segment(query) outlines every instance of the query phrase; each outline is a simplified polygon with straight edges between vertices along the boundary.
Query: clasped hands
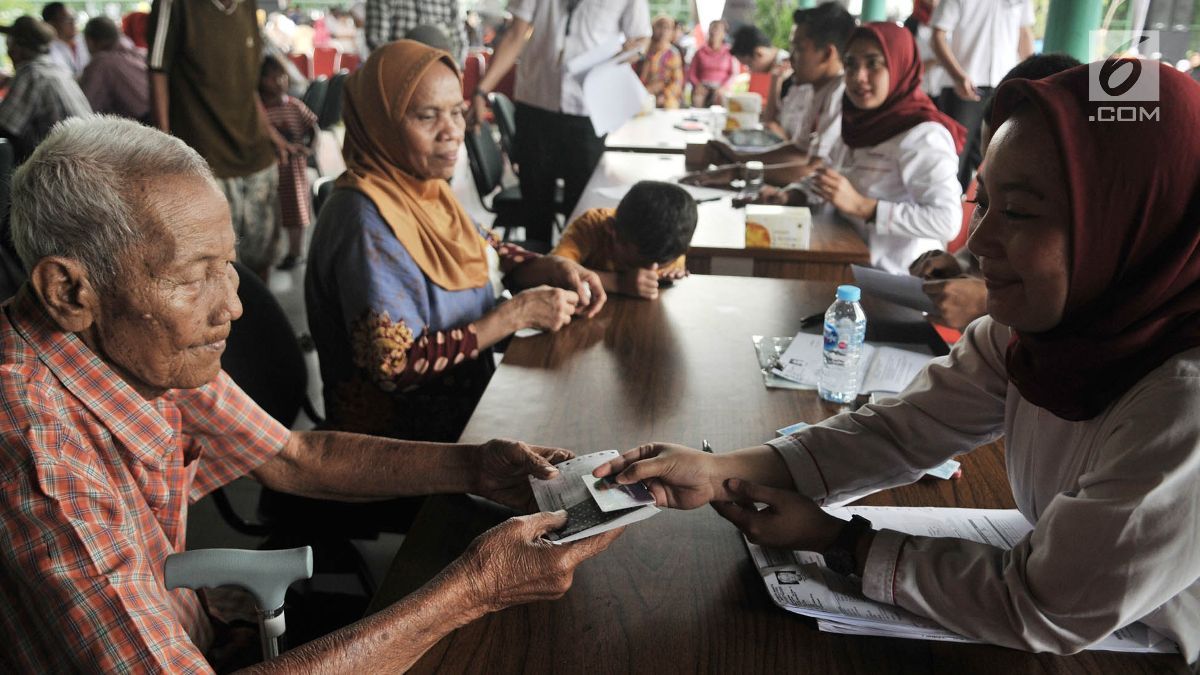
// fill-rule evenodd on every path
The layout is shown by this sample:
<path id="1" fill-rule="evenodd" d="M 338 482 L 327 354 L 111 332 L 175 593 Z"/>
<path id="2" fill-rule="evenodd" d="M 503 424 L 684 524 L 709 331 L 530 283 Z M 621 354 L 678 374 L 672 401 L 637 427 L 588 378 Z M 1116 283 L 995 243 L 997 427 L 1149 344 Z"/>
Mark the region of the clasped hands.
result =
<path id="1" fill-rule="evenodd" d="M 823 551 L 831 544 L 844 524 L 842 520 L 828 514 L 810 499 L 793 490 L 764 485 L 737 478 L 738 469 L 730 456 L 709 454 L 679 445 L 656 443 L 640 446 L 595 469 L 593 475 L 599 478 L 615 474 L 617 483 L 625 484 L 642 481 L 654 496 L 656 505 L 676 509 L 692 509 L 711 504 L 717 513 L 735 525 L 753 543 L 769 547 L 799 550 Z M 755 502 L 765 504 L 765 508 L 758 509 Z"/>

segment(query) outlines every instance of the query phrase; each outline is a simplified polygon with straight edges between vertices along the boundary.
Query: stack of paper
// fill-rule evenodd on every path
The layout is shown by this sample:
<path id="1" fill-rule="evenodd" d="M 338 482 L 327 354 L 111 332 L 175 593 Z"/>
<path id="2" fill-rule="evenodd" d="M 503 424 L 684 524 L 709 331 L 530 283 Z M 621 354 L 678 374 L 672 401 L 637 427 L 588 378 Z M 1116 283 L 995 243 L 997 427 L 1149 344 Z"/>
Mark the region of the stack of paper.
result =
<path id="1" fill-rule="evenodd" d="M 925 618 L 919 617 L 901 608 L 877 602 L 864 596 L 858 584 L 829 570 L 818 553 L 768 549 L 747 542 L 751 555 L 775 603 L 786 610 L 818 619 L 819 630 L 836 633 L 961 642 L 979 642 L 950 631 Z M 874 526 L 921 536 L 955 537 L 1010 549 L 1033 528 L 1017 510 L 962 509 L 923 507 L 844 507 L 825 509 L 831 514 L 847 520 L 855 513 L 868 518 Z M 1117 632 L 1089 649 L 1112 651 L 1169 653 L 1177 651 L 1174 644 L 1145 625 L 1135 623 Z"/>
<path id="2" fill-rule="evenodd" d="M 934 356 L 929 353 L 923 353 L 891 347 L 864 344 L 860 363 L 859 392 L 864 394 L 874 392 L 897 393 L 905 389 Z M 775 375 L 810 388 L 816 388 L 823 361 L 823 338 L 819 335 L 800 333 L 795 336 L 779 358 L 773 369 Z"/>

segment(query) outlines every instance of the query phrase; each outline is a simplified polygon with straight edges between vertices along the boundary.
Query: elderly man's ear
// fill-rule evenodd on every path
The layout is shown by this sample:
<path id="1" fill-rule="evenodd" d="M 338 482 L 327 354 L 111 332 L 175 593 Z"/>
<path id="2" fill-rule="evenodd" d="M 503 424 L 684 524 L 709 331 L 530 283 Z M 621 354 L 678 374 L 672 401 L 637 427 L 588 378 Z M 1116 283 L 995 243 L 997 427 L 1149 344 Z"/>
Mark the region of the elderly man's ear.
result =
<path id="1" fill-rule="evenodd" d="M 79 261 L 69 258 L 53 256 L 41 259 L 34 267 L 30 275 L 30 281 L 37 296 L 53 320 L 66 332 L 78 333 L 92 327 L 99 305 L 99 298 L 84 267 Z"/>

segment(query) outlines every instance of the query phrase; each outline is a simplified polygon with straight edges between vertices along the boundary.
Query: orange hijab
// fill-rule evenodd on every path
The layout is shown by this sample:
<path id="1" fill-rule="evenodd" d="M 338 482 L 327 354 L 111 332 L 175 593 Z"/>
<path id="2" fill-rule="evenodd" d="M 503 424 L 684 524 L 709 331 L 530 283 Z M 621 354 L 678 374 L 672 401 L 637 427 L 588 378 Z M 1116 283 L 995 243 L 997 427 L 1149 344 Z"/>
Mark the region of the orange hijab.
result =
<path id="1" fill-rule="evenodd" d="M 367 196 L 427 278 L 448 292 L 481 287 L 489 282 L 486 245 L 475 225 L 454 196 L 447 181 L 440 178 L 419 178 L 405 162 L 400 128 L 414 92 L 422 77 L 439 63 L 448 65 L 458 75 L 453 59 L 447 53 L 410 40 L 400 40 L 375 49 L 363 66 L 348 78 L 345 85 L 344 116 L 346 132 L 343 149 L 347 170 L 336 180 L 335 187 L 357 190 Z"/>

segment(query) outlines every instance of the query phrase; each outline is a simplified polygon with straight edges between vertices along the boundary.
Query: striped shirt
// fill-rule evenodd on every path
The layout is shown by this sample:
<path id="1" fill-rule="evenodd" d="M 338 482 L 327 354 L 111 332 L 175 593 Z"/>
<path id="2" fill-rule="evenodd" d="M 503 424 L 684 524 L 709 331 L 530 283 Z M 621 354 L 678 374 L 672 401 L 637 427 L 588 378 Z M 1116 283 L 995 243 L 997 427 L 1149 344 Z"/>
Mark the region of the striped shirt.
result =
<path id="1" fill-rule="evenodd" d="M 260 465 L 282 449 L 290 433 L 254 404 L 223 372 L 213 382 L 193 390 L 173 390 L 154 400 L 144 400 L 74 334 L 61 332 L 26 287 L 0 310 L 0 629 L 6 637 L 0 652 L 0 672 L 210 672 L 202 652 L 211 640 L 212 628 L 195 591 L 164 591 L 162 576 L 165 556 L 184 549 L 188 504 Z"/>
<path id="2" fill-rule="evenodd" d="M 311 199 L 307 173 L 307 160 L 303 156 L 295 155 L 279 162 L 279 182 L 278 189 L 280 212 L 280 226 L 286 228 L 303 228 L 311 223 Z M 269 123 L 290 143 L 297 143 L 308 145 L 317 127 L 318 118 L 302 101 L 286 95 L 282 100 L 266 103 L 265 108 Z"/>

